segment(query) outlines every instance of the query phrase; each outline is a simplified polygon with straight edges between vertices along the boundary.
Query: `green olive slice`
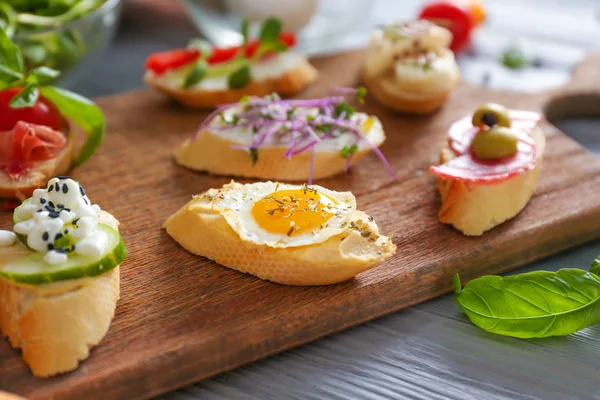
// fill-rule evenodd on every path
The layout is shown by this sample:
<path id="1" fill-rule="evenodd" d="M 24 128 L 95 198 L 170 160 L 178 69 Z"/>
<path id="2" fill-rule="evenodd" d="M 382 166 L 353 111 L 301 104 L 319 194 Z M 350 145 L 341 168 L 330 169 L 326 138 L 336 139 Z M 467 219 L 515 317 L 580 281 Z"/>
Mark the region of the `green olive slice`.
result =
<path id="1" fill-rule="evenodd" d="M 518 137 L 510 128 L 504 127 L 494 127 L 479 133 L 472 142 L 471 148 L 475 155 L 481 159 L 491 160 L 507 158 L 517 153 L 518 149 Z"/>
<path id="2" fill-rule="evenodd" d="M 490 127 L 496 126 L 507 127 L 511 127 L 511 122 L 508 110 L 502 105 L 495 103 L 488 103 L 477 108 L 472 117 L 472 125 L 478 127 L 486 125 Z"/>

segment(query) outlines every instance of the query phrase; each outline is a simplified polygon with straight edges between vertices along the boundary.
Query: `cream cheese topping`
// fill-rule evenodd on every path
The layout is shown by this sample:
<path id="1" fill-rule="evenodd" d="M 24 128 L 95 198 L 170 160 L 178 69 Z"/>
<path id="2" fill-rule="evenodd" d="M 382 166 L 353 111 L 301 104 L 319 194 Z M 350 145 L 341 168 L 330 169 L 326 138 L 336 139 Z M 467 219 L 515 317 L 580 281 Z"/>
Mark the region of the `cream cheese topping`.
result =
<path id="1" fill-rule="evenodd" d="M 67 262 L 69 252 L 89 256 L 101 256 L 108 239 L 106 233 L 97 229 L 98 221 L 101 215 L 100 206 L 91 204 L 84 189 L 75 181 L 67 177 L 58 177 L 50 180 L 46 189 L 35 189 L 30 203 L 22 206 L 16 211 L 16 218 L 19 222 L 14 225 L 14 233 L 27 236 L 27 246 L 33 250 L 44 253 L 44 260 L 49 264 L 61 264 Z"/>

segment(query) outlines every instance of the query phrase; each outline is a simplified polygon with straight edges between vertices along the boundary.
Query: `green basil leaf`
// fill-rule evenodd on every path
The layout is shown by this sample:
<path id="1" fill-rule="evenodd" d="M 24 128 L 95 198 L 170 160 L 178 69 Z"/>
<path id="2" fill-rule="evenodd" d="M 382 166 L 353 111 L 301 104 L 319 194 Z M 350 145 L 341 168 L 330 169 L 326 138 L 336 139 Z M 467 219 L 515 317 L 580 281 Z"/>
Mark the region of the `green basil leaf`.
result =
<path id="1" fill-rule="evenodd" d="M 30 73 L 28 78 L 32 77 L 40 84 L 46 84 L 54 80 L 60 76 L 60 71 L 52 69 L 47 67 L 42 66 L 33 69 Z"/>
<path id="2" fill-rule="evenodd" d="M 34 106 L 37 101 L 39 97 L 40 92 L 38 86 L 38 84 L 34 82 L 35 83 L 30 83 L 21 90 L 16 96 L 12 98 L 9 104 L 10 108 L 22 108 Z"/>
<path id="3" fill-rule="evenodd" d="M 205 61 L 201 61 L 196 63 L 192 69 L 185 78 L 183 85 L 184 88 L 187 89 L 195 85 L 204 79 L 208 71 L 208 66 Z"/>
<path id="4" fill-rule="evenodd" d="M 89 159 L 101 144 L 104 136 L 105 128 L 105 119 L 103 114 L 99 107 L 94 104 L 91 100 L 67 90 L 49 86 L 45 86 L 41 88 L 42 95 L 55 104 L 60 111 L 65 117 L 81 127 L 87 133 L 87 138 L 75 163 L 75 166 L 79 166 Z"/>
<path id="5" fill-rule="evenodd" d="M 238 89 L 242 88 L 246 86 L 250 83 L 251 77 L 250 67 L 249 64 L 245 64 L 232 73 L 230 75 L 228 79 L 228 86 L 233 89 Z"/>
<path id="6" fill-rule="evenodd" d="M 2 27 L 8 37 L 12 37 L 15 34 L 18 23 L 18 15 L 12 6 L 3 0 L 0 4 L 0 12 L 3 14 L 4 18 L 2 18 Z"/>
<path id="7" fill-rule="evenodd" d="M 245 47 L 247 45 L 249 37 L 249 23 L 247 19 L 244 19 L 242 22 L 241 29 L 241 33 L 243 37 L 243 46 Z"/>
<path id="8" fill-rule="evenodd" d="M 0 64 L 0 87 L 4 86 L 3 88 L 7 87 L 11 84 L 20 80 L 24 78 L 23 74 L 8 68 L 5 66 Z M 1 85 L 3 82 L 5 85 Z"/>
<path id="9" fill-rule="evenodd" d="M 279 37 L 282 30 L 282 24 L 276 17 L 271 17 L 266 19 L 263 23 L 261 27 L 259 38 L 261 44 L 266 44 L 279 43 Z"/>
<path id="10" fill-rule="evenodd" d="M 600 322 L 600 278 L 586 271 L 578 269 L 562 269 L 556 272 L 538 271 L 505 277 L 495 276 L 486 276 L 470 281 L 461 291 L 459 278 L 455 275 L 455 301 L 475 325 L 491 333 L 520 338 L 536 338 L 567 335 Z"/>
<path id="11" fill-rule="evenodd" d="M 8 69 L 12 70 L 19 73 L 23 73 L 23 60 L 21 52 L 17 45 L 14 44 L 10 38 L 9 38 L 4 30 L 0 30 L 0 63 Z"/>
<path id="12" fill-rule="evenodd" d="M 600 255 L 592 264 L 589 271 L 600 277 Z"/>
<path id="13" fill-rule="evenodd" d="M 48 56 L 48 51 L 43 43 L 32 41 L 26 43 L 21 46 L 22 53 L 26 60 L 29 61 L 33 64 L 38 65 L 44 61 Z"/>

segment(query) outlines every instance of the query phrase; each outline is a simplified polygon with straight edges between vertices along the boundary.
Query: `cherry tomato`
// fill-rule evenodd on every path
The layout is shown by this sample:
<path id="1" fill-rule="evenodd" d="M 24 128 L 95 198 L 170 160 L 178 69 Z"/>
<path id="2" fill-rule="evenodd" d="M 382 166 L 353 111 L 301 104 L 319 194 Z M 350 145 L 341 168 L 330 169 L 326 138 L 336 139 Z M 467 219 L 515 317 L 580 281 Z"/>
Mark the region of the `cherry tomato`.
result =
<path id="1" fill-rule="evenodd" d="M 419 16 L 419 19 L 426 19 L 445 27 L 451 31 L 453 35 L 453 39 L 450 48 L 453 52 L 458 52 L 465 48 L 470 43 L 470 37 L 475 25 L 474 19 L 469 8 L 458 2 L 439 1 L 428 4 L 424 7 Z"/>
<path id="2" fill-rule="evenodd" d="M 22 121 L 34 124 L 46 126 L 56 130 L 60 130 L 62 125 L 62 118 L 60 112 L 54 104 L 41 96 L 34 106 L 16 109 L 9 106 L 10 101 L 23 89 L 19 88 L 12 88 L 0 91 L 0 131 L 5 131 L 12 130 L 19 121 Z"/>
<path id="3" fill-rule="evenodd" d="M 178 68 L 188 64 L 196 60 L 200 57 L 200 52 L 196 49 L 178 49 L 175 50 L 151 54 L 147 59 L 145 64 L 145 68 L 154 72 L 159 75 L 164 73 L 169 70 Z M 218 64 L 229 61 L 234 58 L 240 50 L 241 46 L 234 46 L 230 47 L 213 47 L 211 55 L 207 60 L 210 65 Z M 296 35 L 292 32 L 282 32 L 279 38 L 281 42 L 290 47 L 296 46 Z M 248 58 L 254 55 L 259 46 L 259 42 L 256 38 L 248 42 L 245 54 Z"/>

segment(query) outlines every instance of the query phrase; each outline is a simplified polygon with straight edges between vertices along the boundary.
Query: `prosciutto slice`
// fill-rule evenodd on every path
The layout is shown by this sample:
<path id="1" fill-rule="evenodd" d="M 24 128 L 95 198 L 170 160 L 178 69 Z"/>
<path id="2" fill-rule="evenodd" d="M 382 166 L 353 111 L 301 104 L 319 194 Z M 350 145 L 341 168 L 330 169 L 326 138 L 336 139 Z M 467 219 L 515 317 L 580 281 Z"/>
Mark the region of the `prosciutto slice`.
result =
<path id="1" fill-rule="evenodd" d="M 34 166 L 37 162 L 46 161 L 57 157 L 61 150 L 67 143 L 67 139 L 64 133 L 47 127 L 19 121 L 11 131 L 0 131 L 0 169 L 13 178 L 17 178 L 25 173 Z"/>

